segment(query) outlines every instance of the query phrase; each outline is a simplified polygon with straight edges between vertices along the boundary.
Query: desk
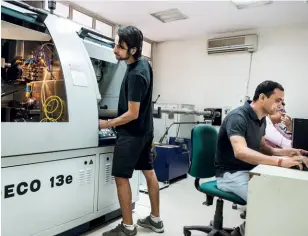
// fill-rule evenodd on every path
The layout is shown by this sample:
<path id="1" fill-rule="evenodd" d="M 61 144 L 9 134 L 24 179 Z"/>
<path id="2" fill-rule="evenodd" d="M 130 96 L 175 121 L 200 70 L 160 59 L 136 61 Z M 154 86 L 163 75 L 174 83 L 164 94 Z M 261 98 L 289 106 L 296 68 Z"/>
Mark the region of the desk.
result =
<path id="1" fill-rule="evenodd" d="M 259 165 L 251 171 L 252 178 L 249 182 L 248 189 L 248 200 L 246 220 L 246 236 L 299 236 L 307 236 L 308 234 L 307 222 L 308 206 L 308 172 L 271 166 Z"/>

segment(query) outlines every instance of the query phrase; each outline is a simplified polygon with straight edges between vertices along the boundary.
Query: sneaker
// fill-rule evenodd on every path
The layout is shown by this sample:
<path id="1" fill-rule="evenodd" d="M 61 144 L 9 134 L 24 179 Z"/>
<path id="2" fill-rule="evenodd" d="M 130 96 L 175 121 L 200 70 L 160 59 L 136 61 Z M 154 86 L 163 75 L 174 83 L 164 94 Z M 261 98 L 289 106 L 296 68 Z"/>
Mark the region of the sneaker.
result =
<path id="1" fill-rule="evenodd" d="M 152 220 L 151 217 L 152 216 L 147 216 L 147 217 L 143 219 L 139 219 L 137 222 L 138 225 L 142 227 L 151 229 L 152 230 L 157 233 L 163 233 L 164 231 L 164 229 L 163 222 L 161 221 L 157 223 Z"/>
<path id="2" fill-rule="evenodd" d="M 124 225 L 123 224 L 119 224 L 117 227 L 109 231 L 102 234 L 102 236 L 135 236 L 137 235 L 137 231 L 136 226 L 133 231 L 126 229 Z"/>

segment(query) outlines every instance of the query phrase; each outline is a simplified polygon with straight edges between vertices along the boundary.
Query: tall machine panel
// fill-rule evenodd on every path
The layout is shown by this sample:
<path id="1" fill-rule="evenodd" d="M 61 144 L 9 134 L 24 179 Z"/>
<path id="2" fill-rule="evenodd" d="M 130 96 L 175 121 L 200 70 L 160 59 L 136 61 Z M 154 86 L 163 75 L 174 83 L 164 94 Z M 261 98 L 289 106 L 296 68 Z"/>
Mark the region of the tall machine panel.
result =
<path id="1" fill-rule="evenodd" d="M 61 233 L 103 216 L 112 215 L 119 210 L 119 206 L 114 178 L 111 174 L 114 147 L 117 135 L 113 129 L 98 130 L 98 119 L 109 119 L 117 116 L 117 107 L 120 88 L 126 69 L 126 63 L 117 61 L 113 53 L 114 41 L 91 29 L 76 27 L 75 23 L 18 1 L 1 2 L 1 159 L 2 223 L 1 236 L 49 236 Z M 131 180 L 133 196 L 133 204 L 138 200 L 139 186 L 139 172 L 135 172 Z"/>
<path id="2" fill-rule="evenodd" d="M 115 184 L 115 180 L 113 176 L 111 174 L 112 169 L 112 165 L 113 153 L 108 153 L 106 154 L 101 154 L 100 157 L 100 169 L 99 178 L 98 209 L 99 210 L 105 209 L 107 207 L 118 202 L 117 195 L 117 190 Z M 137 200 L 139 189 L 138 190 L 139 178 L 139 172 L 135 171 L 132 178 L 130 180 L 131 185 L 132 195 L 133 202 Z"/>

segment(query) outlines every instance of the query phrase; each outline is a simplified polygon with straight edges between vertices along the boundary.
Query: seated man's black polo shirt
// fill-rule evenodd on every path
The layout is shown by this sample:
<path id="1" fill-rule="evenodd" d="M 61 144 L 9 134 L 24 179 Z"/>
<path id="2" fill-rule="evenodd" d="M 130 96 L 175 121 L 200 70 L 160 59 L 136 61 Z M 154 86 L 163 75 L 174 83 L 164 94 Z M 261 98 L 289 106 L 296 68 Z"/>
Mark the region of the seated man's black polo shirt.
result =
<path id="1" fill-rule="evenodd" d="M 233 173 L 237 171 L 248 171 L 254 168 L 255 166 L 248 163 L 240 160 L 235 157 L 233 149 L 230 140 L 230 136 L 240 136 L 244 137 L 247 143 L 248 148 L 259 152 L 262 138 L 265 135 L 266 123 L 265 117 L 260 120 L 255 112 L 250 105 L 251 101 L 247 101 L 244 105 L 237 108 L 231 111 L 225 118 L 219 132 L 218 139 L 215 161 L 216 173 L 216 177 L 222 177 L 225 172 Z"/>

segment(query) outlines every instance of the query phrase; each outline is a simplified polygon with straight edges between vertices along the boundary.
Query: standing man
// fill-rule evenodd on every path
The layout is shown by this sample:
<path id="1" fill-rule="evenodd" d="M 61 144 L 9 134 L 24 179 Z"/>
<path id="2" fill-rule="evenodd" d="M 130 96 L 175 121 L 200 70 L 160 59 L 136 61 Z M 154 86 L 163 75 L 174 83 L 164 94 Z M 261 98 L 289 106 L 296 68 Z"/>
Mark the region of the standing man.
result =
<path id="1" fill-rule="evenodd" d="M 145 60 L 141 58 L 142 54 L 143 35 L 140 30 L 129 25 L 128 27 L 120 28 L 116 37 L 114 51 L 117 60 L 126 60 L 127 64 L 127 70 L 121 86 L 118 107 L 118 117 L 108 121 L 100 120 L 99 123 L 100 128 L 105 128 L 116 127 L 117 135 L 117 141 L 115 146 L 112 170 L 112 175 L 115 176 L 118 196 L 123 218 L 123 222 L 114 229 L 103 234 L 103 236 L 133 236 L 137 234 L 137 228 L 133 225 L 132 210 L 132 195 L 129 180 L 132 176 L 134 169 L 142 171 L 146 179 L 148 188 L 151 205 L 151 214 L 144 219 L 138 220 L 137 225 L 144 227 L 149 228 L 156 232 L 160 233 L 164 232 L 163 223 L 160 218 L 159 205 L 159 188 L 157 178 L 153 168 L 153 156 L 151 152 L 153 137 L 152 93 L 153 87 L 153 73 L 150 64 Z"/>
<path id="2" fill-rule="evenodd" d="M 247 173 L 256 166 L 260 164 L 278 166 L 289 168 L 298 165 L 301 169 L 303 164 L 308 165 L 307 158 L 302 156 L 308 154 L 307 151 L 290 148 L 288 149 L 279 149 L 273 148 L 267 145 L 264 138 L 266 126 L 266 116 L 275 114 L 280 108 L 284 100 L 284 89 L 279 83 L 271 81 L 263 81 L 256 89 L 252 102 L 250 101 L 230 112 L 224 120 L 219 132 L 217 150 L 215 161 L 217 182 L 217 188 L 227 192 L 231 192 L 239 196 L 247 202 L 249 174 Z M 245 223 L 234 230 L 231 235 L 236 236 L 240 236 L 244 235 L 245 229 Z M 286 158 L 277 158 L 272 156 L 286 156 Z"/>

